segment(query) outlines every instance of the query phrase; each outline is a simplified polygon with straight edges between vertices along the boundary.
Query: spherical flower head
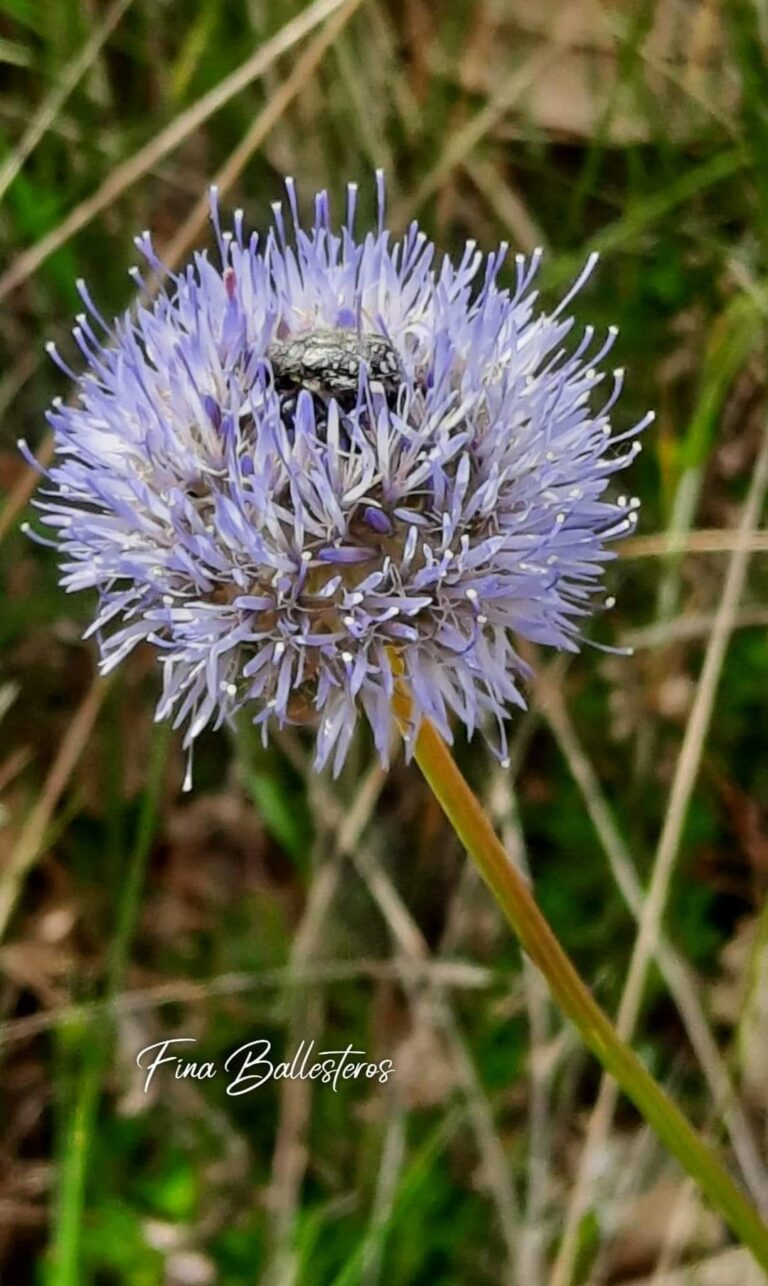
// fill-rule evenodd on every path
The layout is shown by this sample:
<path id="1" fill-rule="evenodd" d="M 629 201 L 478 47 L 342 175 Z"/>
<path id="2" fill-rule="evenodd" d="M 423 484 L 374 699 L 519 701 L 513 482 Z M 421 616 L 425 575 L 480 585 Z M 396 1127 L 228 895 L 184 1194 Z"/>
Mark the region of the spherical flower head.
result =
<path id="1" fill-rule="evenodd" d="M 384 763 L 395 731 L 391 701 L 398 674 L 408 683 L 414 708 L 410 744 L 424 716 L 450 741 L 453 715 L 472 733 L 478 724 L 495 726 L 494 747 L 505 758 L 504 716 L 523 703 L 516 637 L 574 651 L 599 589 L 610 542 L 633 528 L 637 502 L 607 497 L 611 477 L 634 457 L 640 425 L 613 436 L 609 416 L 621 389 L 621 372 L 601 370 L 616 332 L 597 342 L 591 326 L 574 342 L 568 306 L 593 267 L 594 256 L 554 312 L 537 312 L 532 282 L 541 256 L 515 256 L 511 289 L 499 282 L 507 247 L 485 256 L 469 241 L 458 263 L 442 258 L 416 222 L 395 242 L 384 226 L 383 181 L 378 176 L 379 227 L 359 238 L 355 231 L 356 187 L 348 187 L 346 221 L 335 230 L 325 192 L 316 196 L 311 227 L 301 225 L 292 181 L 287 183 L 287 215 L 276 205 L 268 236 L 246 235 L 240 210 L 231 232 L 221 230 L 215 191 L 210 205 L 219 254 L 199 253 L 178 276 L 163 270 L 146 232 L 136 243 L 165 288 L 109 327 L 80 283 L 85 308 L 73 332 L 87 363 L 71 407 L 56 401 L 49 415 L 57 444 L 41 521 L 55 529 L 66 589 L 96 588 L 100 606 L 93 625 L 106 673 L 142 641 L 156 647 L 164 678 L 156 715 L 184 726 L 187 748 L 207 725 L 219 726 L 243 709 L 261 729 L 306 723 L 316 728 L 316 765 L 341 769 L 359 714 L 365 715 Z"/>

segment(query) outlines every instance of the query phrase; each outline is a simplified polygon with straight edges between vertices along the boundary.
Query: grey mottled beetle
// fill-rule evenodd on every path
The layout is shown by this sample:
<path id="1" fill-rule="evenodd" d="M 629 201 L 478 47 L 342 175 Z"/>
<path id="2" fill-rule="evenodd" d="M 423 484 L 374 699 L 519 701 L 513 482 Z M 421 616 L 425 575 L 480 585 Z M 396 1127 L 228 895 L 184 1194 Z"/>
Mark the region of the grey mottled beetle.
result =
<path id="1" fill-rule="evenodd" d="M 300 333 L 284 341 L 276 340 L 268 347 L 267 356 L 272 366 L 275 387 L 279 393 L 290 396 L 304 389 L 323 399 L 335 398 L 344 409 L 351 409 L 358 392 L 361 364 L 366 364 L 370 383 L 382 384 L 387 397 L 396 395 L 402 376 L 399 358 L 389 341 L 379 333 L 359 333 L 353 329 L 327 328 Z"/>

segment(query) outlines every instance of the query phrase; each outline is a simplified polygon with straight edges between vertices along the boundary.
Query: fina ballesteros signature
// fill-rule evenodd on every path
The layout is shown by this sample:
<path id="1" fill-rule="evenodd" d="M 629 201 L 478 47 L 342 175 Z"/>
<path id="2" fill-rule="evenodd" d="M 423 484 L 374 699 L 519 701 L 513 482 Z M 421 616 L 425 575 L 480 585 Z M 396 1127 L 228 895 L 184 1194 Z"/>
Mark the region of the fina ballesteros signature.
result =
<path id="1" fill-rule="evenodd" d="M 229 1053 L 220 1065 L 216 1060 L 192 1058 L 192 1048 L 198 1043 L 195 1037 L 174 1037 L 144 1047 L 137 1054 L 136 1063 L 145 1073 L 143 1092 L 147 1093 L 155 1075 L 161 1068 L 175 1079 L 209 1080 L 223 1074 L 227 1077 L 226 1094 L 233 1096 L 246 1094 L 271 1081 L 286 1080 L 311 1080 L 330 1087 L 337 1093 L 339 1081 L 374 1081 L 385 1085 L 395 1070 L 391 1059 L 369 1061 L 364 1051 L 349 1045 L 342 1049 L 317 1049 L 315 1040 L 301 1041 L 290 1059 L 275 1059 L 272 1054 L 272 1042 L 266 1038 L 256 1038 L 241 1045 Z"/>

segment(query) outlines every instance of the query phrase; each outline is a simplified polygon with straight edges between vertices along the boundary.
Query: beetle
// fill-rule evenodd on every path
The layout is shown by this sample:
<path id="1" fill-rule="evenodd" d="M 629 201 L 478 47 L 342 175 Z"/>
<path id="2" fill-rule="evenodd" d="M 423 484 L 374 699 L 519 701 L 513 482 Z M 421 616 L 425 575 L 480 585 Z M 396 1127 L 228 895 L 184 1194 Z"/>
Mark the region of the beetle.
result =
<path id="1" fill-rule="evenodd" d="M 275 340 L 269 345 L 266 355 L 271 365 L 276 390 L 295 405 L 292 396 L 305 389 L 324 401 L 334 398 L 344 410 L 352 409 L 358 392 L 361 367 L 366 365 L 370 384 L 381 384 L 388 399 L 395 396 L 402 379 L 402 369 L 397 353 L 387 338 L 376 332 L 360 333 L 351 329 L 325 328 L 299 333 L 285 340 Z"/>

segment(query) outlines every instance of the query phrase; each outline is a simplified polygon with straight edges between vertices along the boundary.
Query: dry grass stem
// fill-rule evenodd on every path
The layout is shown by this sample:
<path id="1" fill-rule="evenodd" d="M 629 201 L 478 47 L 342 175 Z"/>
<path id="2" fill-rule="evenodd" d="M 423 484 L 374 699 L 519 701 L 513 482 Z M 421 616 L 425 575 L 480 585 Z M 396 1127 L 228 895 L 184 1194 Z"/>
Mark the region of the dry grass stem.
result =
<path id="1" fill-rule="evenodd" d="M 172 1004 L 195 1005 L 212 999 L 263 990 L 312 987 L 358 979 L 386 982 L 402 979 L 404 963 L 377 959 L 315 961 L 301 970 L 289 965 L 281 968 L 218 975 L 200 983 L 185 981 L 165 982 L 142 988 L 122 991 L 115 999 L 58 1006 L 0 1024 L 0 1047 L 20 1042 L 59 1028 L 91 1022 L 102 1016 L 117 1017 L 134 1015 Z M 408 961 L 407 969 L 414 986 L 432 985 L 460 990 L 482 990 L 501 984 L 512 987 L 515 981 L 482 966 L 458 960 L 431 959 Z"/>
<path id="2" fill-rule="evenodd" d="M 4 936 L 25 877 L 40 855 L 45 841 L 45 836 L 57 805 L 73 771 L 89 739 L 109 686 L 109 681 L 97 677 L 71 721 L 37 800 L 28 817 L 0 875 L 0 941 Z"/>
<path id="3" fill-rule="evenodd" d="M 718 1111 L 722 1113 L 737 1158 L 748 1186 L 761 1208 L 768 1209 L 768 1176 L 760 1151 L 739 1101 L 735 1086 L 710 1027 L 695 977 L 682 958 L 660 933 L 656 945 L 654 957 L 678 1010 Z M 581 792 L 589 815 L 606 854 L 616 885 L 632 915 L 639 921 L 643 915 L 644 894 L 636 868 L 599 784 L 599 778 L 578 737 L 565 705 L 561 688 L 543 672 L 537 685 L 541 707 L 573 777 Z"/>
<path id="4" fill-rule="evenodd" d="M 296 1279 L 297 1265 L 293 1233 L 308 1156 L 306 1133 L 309 1127 L 314 1086 L 312 1080 L 287 1080 L 281 1083 L 278 1121 L 268 1202 L 272 1217 L 272 1252 L 265 1271 L 265 1281 L 271 1286 L 288 1286 Z M 339 883 L 343 859 L 353 853 L 367 827 L 386 779 L 378 760 L 362 781 L 341 824 L 332 836 L 319 824 L 313 866 L 315 871 L 303 915 L 293 942 L 289 970 L 299 972 L 320 958 L 322 935 Z M 296 1049 L 300 1040 L 313 1041 L 321 1036 L 324 1020 L 324 1006 L 321 992 L 315 986 L 309 990 L 294 986 L 290 991 L 287 1027 L 287 1048 Z"/>
<path id="5" fill-rule="evenodd" d="M 725 576 L 723 590 L 677 763 L 664 821 L 643 906 L 617 1018 L 617 1028 L 623 1039 L 631 1039 L 638 1017 L 650 961 L 658 949 L 662 920 L 688 807 L 698 772 L 726 651 L 746 579 L 753 532 L 759 520 L 768 486 L 768 434 L 765 430 Z M 604 1075 L 588 1127 L 580 1165 L 571 1196 L 564 1234 L 550 1286 L 571 1286 L 579 1223 L 588 1203 L 593 1171 L 611 1128 L 618 1097 L 615 1083 Z"/>
<path id="6" fill-rule="evenodd" d="M 213 181 L 222 194 L 230 190 L 240 177 L 251 158 L 317 69 L 326 53 L 364 0 L 345 0 L 304 52 L 287 78 L 268 99 L 267 103 L 225 162 L 217 172 Z M 175 265 L 183 259 L 207 226 L 209 215 L 208 197 L 205 193 L 195 204 L 191 212 L 160 256 L 168 265 Z"/>
<path id="7" fill-rule="evenodd" d="M 264 75 L 274 63 L 341 7 L 343 0 L 317 0 L 258 49 L 234 71 L 182 113 L 164 129 L 155 134 L 139 151 L 114 168 L 98 190 L 75 207 L 60 224 L 19 256 L 0 279 L 0 302 L 32 276 L 49 257 L 100 213 L 115 203 L 121 195 L 147 173 L 227 103 L 255 80 Z"/>
<path id="8" fill-rule="evenodd" d="M 731 530 L 703 529 L 696 531 L 669 533 L 663 532 L 626 538 L 618 551 L 621 559 L 631 559 L 647 557 L 660 557 L 673 554 L 704 553 L 709 554 L 732 553 L 746 543 L 749 553 L 768 552 L 768 531 L 755 530 L 744 535 Z"/>
<path id="9" fill-rule="evenodd" d="M 27 127 L 18 145 L 14 148 L 0 167 L 0 201 L 29 156 L 55 120 L 68 97 L 95 61 L 104 45 L 133 0 L 115 0 L 83 46 L 81 50 L 64 68 L 49 94 Z"/>
<path id="10" fill-rule="evenodd" d="M 498 1215 L 499 1228 L 507 1251 L 506 1279 L 513 1286 L 518 1282 L 517 1263 L 520 1247 L 518 1231 L 521 1225 L 519 1205 L 509 1174 L 509 1164 L 496 1130 L 491 1106 L 484 1091 L 472 1056 L 444 989 L 432 988 L 428 998 L 429 1012 L 442 1031 L 464 1095 L 487 1181 Z M 414 963 L 429 960 L 430 952 L 426 940 L 404 903 L 395 885 L 370 846 L 359 843 L 350 853 L 350 858 L 367 886 L 393 937 L 398 950 L 394 962 L 400 973 L 401 984 L 414 1005 L 424 999 L 424 989 L 416 984 L 412 970 Z M 315 780 L 313 801 L 318 815 L 329 829 L 341 826 L 344 812 L 321 778 Z M 291 734 L 280 735 L 280 743 L 297 768 L 309 771 L 301 749 Z"/>

